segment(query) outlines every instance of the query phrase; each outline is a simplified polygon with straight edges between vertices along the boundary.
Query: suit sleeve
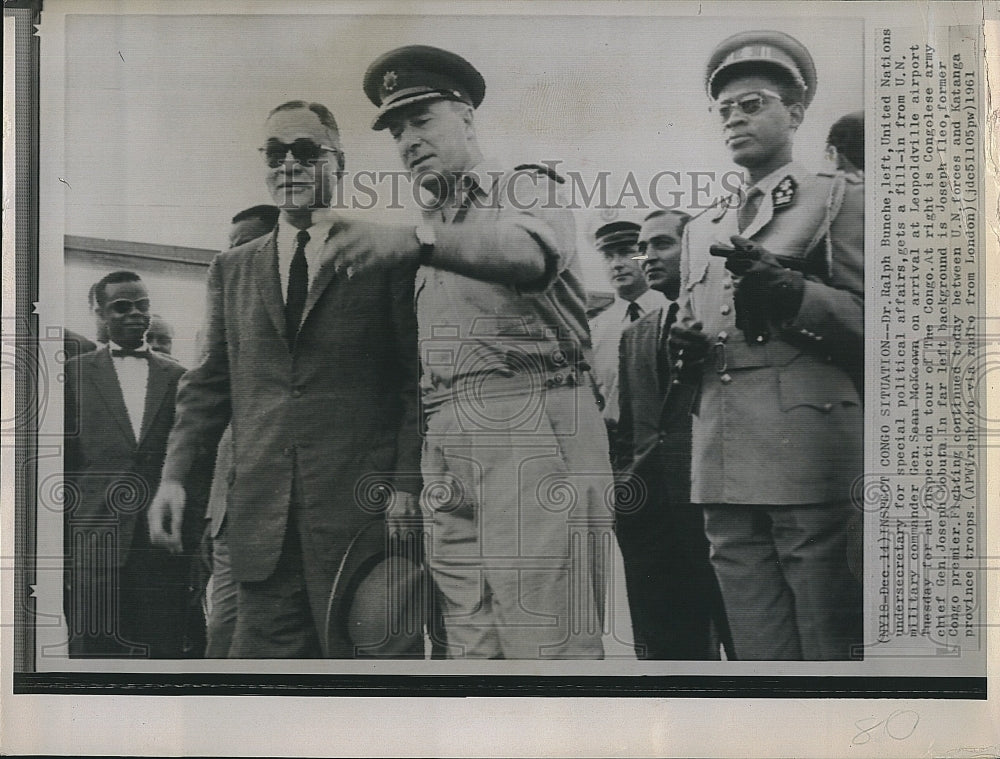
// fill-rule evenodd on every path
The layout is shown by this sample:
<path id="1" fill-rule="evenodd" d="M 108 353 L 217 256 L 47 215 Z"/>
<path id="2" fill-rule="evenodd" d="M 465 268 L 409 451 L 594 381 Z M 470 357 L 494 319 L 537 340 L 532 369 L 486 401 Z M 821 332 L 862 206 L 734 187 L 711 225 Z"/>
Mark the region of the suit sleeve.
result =
<path id="1" fill-rule="evenodd" d="M 184 374 L 179 383 L 176 405 L 175 421 L 169 438 L 162 479 L 170 479 L 185 482 L 202 450 L 215 450 L 231 415 L 229 367 L 220 260 L 218 255 L 209 267 L 207 289 L 206 324 L 204 330 L 204 348 L 199 364 Z"/>
<path id="2" fill-rule="evenodd" d="M 463 223 L 438 227 L 436 249 L 443 251 L 445 258 L 462 260 L 469 268 L 458 272 L 470 276 L 477 277 L 476 266 L 489 264 L 490 271 L 482 270 L 480 279 L 496 280 L 494 270 L 506 264 L 513 268 L 525 260 L 542 265 L 544 272 L 542 276 L 529 284 L 520 284 L 519 289 L 524 292 L 540 292 L 546 290 L 569 265 L 575 246 L 575 226 L 572 214 L 565 203 L 557 202 L 554 182 L 542 173 L 518 172 L 499 185 L 500 196 L 478 201 L 485 204 L 498 203 L 503 209 L 498 220 L 491 215 L 484 219 L 470 218 Z"/>
<path id="3" fill-rule="evenodd" d="M 618 396 L 619 414 L 617 427 L 611 441 L 611 450 L 613 470 L 617 472 L 624 470 L 631 465 L 634 455 L 634 434 L 633 430 L 632 393 L 629 377 L 629 350 L 628 346 L 631 340 L 626 329 L 619 343 L 619 392 Z"/>
<path id="4" fill-rule="evenodd" d="M 833 358 L 839 365 L 852 369 L 863 363 L 864 337 L 864 184 L 848 184 L 844 199 L 836 218 L 832 220 L 829 233 L 832 256 L 832 275 L 829 283 L 807 279 L 801 306 L 797 315 L 783 326 L 787 330 L 813 343 L 817 349 Z"/>
<path id="5" fill-rule="evenodd" d="M 420 461 L 422 443 L 419 401 L 419 365 L 416 317 L 414 299 L 415 267 L 406 266 L 390 274 L 391 301 L 395 339 L 395 354 L 397 358 L 397 391 L 399 395 L 400 415 L 396 444 L 396 453 L 394 485 L 399 491 L 420 495 L 422 484 Z"/>

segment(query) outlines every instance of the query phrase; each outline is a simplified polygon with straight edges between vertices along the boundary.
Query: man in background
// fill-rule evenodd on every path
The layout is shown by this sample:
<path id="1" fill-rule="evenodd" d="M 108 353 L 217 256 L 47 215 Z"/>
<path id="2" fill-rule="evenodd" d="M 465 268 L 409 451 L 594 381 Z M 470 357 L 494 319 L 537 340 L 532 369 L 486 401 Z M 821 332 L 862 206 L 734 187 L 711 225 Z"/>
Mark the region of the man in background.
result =
<path id="1" fill-rule="evenodd" d="M 146 336 L 146 340 L 151 350 L 171 358 L 174 335 L 173 327 L 161 315 L 155 314 L 151 316 L 149 328 Z"/>
<path id="2" fill-rule="evenodd" d="M 858 111 L 847 114 L 839 119 L 832 125 L 827 138 L 826 157 L 837 170 L 863 177 L 865 164 L 864 159 L 865 144 L 864 135 L 864 111 Z"/>
<path id="3" fill-rule="evenodd" d="M 720 638 L 728 644 L 728 631 L 720 591 L 710 562 L 701 506 L 690 504 L 691 396 L 684 387 L 674 388 L 675 373 L 668 346 L 668 335 L 676 319 L 680 286 L 680 259 L 683 230 L 690 218 L 685 212 L 658 210 L 645 217 L 637 242 L 644 274 L 652 290 L 664 295 L 664 305 L 653 309 L 623 331 L 620 348 L 620 417 L 617 448 L 621 456 L 621 497 L 616 510 L 616 536 L 622 552 L 637 658 L 678 660 L 718 659 Z"/>
<path id="4" fill-rule="evenodd" d="M 617 466 L 619 457 L 614 446 L 617 436 L 614 431 L 619 417 L 619 341 L 624 329 L 645 314 L 658 309 L 663 305 L 663 295 L 648 287 L 640 263 L 636 258 L 640 225 L 630 221 L 614 221 L 599 227 L 595 233 L 595 245 L 603 259 L 608 279 L 615 293 L 614 302 L 590 322 L 593 347 L 593 371 L 604 402 L 603 415 L 610 434 L 612 459 Z"/>
<path id="5" fill-rule="evenodd" d="M 274 229 L 278 221 L 280 210 L 277 206 L 263 204 L 253 206 L 239 212 L 232 218 L 228 238 L 228 246 L 232 248 L 271 233 Z"/>
<path id="6" fill-rule="evenodd" d="M 135 656 L 172 659 L 201 652 L 185 650 L 185 625 L 191 622 L 185 615 L 193 536 L 179 536 L 179 550 L 173 553 L 151 544 L 147 511 L 160 479 L 168 435 L 173 422 L 176 388 L 183 370 L 178 364 L 151 351 L 143 339 L 149 324 L 150 298 L 145 286 L 134 272 L 116 271 L 102 278 L 94 287 L 95 307 L 107 329 L 109 343 L 66 364 L 65 402 L 65 472 L 76 498 L 65 514 L 65 554 L 67 565 L 66 614 L 70 637 L 70 656 Z"/>

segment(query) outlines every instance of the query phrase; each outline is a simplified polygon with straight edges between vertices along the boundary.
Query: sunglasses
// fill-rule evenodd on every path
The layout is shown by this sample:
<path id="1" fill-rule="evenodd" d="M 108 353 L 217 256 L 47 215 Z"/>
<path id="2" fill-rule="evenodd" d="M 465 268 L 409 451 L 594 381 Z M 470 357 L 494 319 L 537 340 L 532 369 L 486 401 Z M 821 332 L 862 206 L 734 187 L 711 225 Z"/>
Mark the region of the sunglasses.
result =
<path id="1" fill-rule="evenodd" d="M 311 165 L 318 161 L 325 152 L 340 152 L 337 148 L 317 143 L 310 139 L 300 138 L 289 144 L 281 142 L 277 140 L 269 139 L 264 147 L 258 148 L 269 168 L 276 168 L 282 165 L 290 151 L 294 160 L 304 165 Z"/>
<path id="2" fill-rule="evenodd" d="M 124 315 L 131 313 L 133 309 L 143 314 L 148 314 L 150 307 L 150 300 L 146 298 L 136 300 L 124 299 L 117 299 L 108 303 L 106 307 L 115 314 Z"/>
<path id="3" fill-rule="evenodd" d="M 781 100 L 781 96 L 777 93 L 770 90 L 762 90 L 748 93 L 735 99 L 729 99 L 717 102 L 710 107 L 710 111 L 717 112 L 723 122 L 727 122 L 733 112 L 734 108 L 738 108 L 744 115 L 752 115 L 758 113 L 764 106 L 768 99 Z"/>

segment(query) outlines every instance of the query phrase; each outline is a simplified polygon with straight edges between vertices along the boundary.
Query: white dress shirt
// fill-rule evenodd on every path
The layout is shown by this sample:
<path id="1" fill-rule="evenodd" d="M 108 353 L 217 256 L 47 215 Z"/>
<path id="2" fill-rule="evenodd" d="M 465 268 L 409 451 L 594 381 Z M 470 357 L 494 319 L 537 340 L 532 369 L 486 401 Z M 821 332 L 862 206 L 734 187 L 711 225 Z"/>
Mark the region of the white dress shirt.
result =
<path id="1" fill-rule="evenodd" d="M 310 288 L 320 267 L 325 260 L 325 242 L 335 218 L 330 210 L 322 209 L 313 212 L 313 224 L 305 230 L 310 236 L 305 248 L 305 254 L 308 270 L 308 281 Z M 278 267 L 281 280 L 281 291 L 283 301 L 287 299 L 287 292 L 290 269 L 297 243 L 298 228 L 290 224 L 283 214 L 279 217 L 277 228 L 276 246 L 278 254 Z"/>
<path id="2" fill-rule="evenodd" d="M 611 305 L 595 317 L 590 323 L 593 347 L 594 376 L 605 401 L 603 416 L 607 422 L 617 422 L 619 415 L 618 386 L 619 354 L 619 345 L 621 336 L 625 328 L 632 323 L 627 312 L 630 301 L 617 297 Z M 646 313 L 669 304 L 664 295 L 657 290 L 649 289 L 633 301 L 638 305 L 640 318 Z"/>
<path id="3" fill-rule="evenodd" d="M 129 420 L 137 441 L 140 439 L 145 406 L 145 401 L 149 371 L 149 360 L 132 356 L 112 356 L 112 363 L 116 372 Z M 109 350 L 123 349 L 112 341 L 109 341 Z M 147 344 L 143 343 L 137 350 L 150 350 Z"/>

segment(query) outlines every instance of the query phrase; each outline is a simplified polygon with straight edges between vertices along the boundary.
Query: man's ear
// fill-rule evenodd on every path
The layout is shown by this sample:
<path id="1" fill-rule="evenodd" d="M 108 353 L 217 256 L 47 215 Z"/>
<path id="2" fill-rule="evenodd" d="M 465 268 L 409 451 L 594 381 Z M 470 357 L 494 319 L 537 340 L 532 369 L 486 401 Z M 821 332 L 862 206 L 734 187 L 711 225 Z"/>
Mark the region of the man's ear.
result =
<path id="1" fill-rule="evenodd" d="M 790 118 L 790 124 L 793 129 L 796 129 L 800 126 L 804 119 L 805 111 L 803 105 L 800 103 L 794 103 L 788 107 Z"/>

